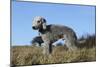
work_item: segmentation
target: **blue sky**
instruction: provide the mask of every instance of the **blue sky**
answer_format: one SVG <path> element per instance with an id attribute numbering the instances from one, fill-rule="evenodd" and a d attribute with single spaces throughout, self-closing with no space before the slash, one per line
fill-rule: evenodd
<path id="1" fill-rule="evenodd" d="M 29 2 L 20 2 L 12 1 L 12 45 L 29 45 L 31 40 L 32 40 L 32 38 L 38 35 L 38 32 L 34 30 L 32 30 L 32 19 L 36 16 L 42 16 L 46 18 L 48 24 L 59 24 L 71 27 L 76 33 L 78 38 L 83 35 L 90 34 L 94 34 L 95 32 L 95 6 L 86 6 L 80 5 L 58 4 L 43 3 Z"/>

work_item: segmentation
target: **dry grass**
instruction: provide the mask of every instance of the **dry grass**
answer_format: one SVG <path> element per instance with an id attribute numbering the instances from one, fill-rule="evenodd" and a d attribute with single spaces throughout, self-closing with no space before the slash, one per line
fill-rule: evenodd
<path id="1" fill-rule="evenodd" d="M 13 46 L 11 49 L 11 54 L 12 52 L 11 57 L 11 61 L 12 65 L 33 65 L 44 64 L 48 64 L 61 63 L 65 63 L 80 62 L 85 62 L 96 61 L 96 50 L 95 45 L 92 45 L 95 44 L 95 39 L 93 40 L 93 37 L 92 39 L 90 38 L 89 40 L 91 39 L 92 40 L 90 41 L 85 41 L 88 42 L 83 44 L 81 44 L 86 46 L 82 48 L 77 49 L 79 50 L 74 51 L 70 51 L 66 50 L 67 49 L 63 46 L 61 46 L 53 47 L 53 51 L 51 55 L 47 56 L 49 57 L 43 55 L 41 51 L 42 51 L 42 48 L 34 46 Z M 90 44 L 93 46 L 94 47 L 90 47 L 87 48 L 88 45 L 86 45 L 88 43 L 89 45 L 90 46 Z M 94 41 L 93 43 L 91 44 L 90 42 L 89 44 L 89 42 L 93 41 Z"/>
<path id="2" fill-rule="evenodd" d="M 83 48 L 76 51 L 70 52 L 72 51 L 66 51 L 64 48 L 66 47 L 60 46 L 55 47 L 52 54 L 48 57 L 43 56 L 42 52 L 41 51 L 42 49 L 38 47 L 34 47 L 28 46 L 24 47 L 26 46 L 21 46 L 19 47 L 13 47 L 12 50 L 13 51 L 12 58 L 12 64 L 15 65 L 30 65 L 43 64 L 58 63 L 62 63 L 77 62 L 82 62 L 91 61 L 95 61 L 96 59 L 96 52 L 95 54 L 96 50 L 95 47 L 87 49 L 88 48 Z"/>

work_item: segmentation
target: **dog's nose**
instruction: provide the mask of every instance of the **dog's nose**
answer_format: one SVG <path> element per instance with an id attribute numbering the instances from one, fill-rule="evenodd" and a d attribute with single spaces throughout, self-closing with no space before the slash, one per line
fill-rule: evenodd
<path id="1" fill-rule="evenodd" d="M 36 30 L 37 28 L 34 26 L 32 26 L 32 29 Z"/>
<path id="2" fill-rule="evenodd" d="M 32 25 L 32 29 L 35 29 L 34 25 L 33 27 Z"/>

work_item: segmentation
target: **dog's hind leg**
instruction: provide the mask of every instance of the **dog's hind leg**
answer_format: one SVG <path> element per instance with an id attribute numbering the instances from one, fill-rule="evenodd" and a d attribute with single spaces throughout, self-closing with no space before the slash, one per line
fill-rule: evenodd
<path id="1" fill-rule="evenodd" d="M 69 35 L 64 35 L 65 43 L 65 44 L 69 51 L 73 51 L 77 49 L 76 44 L 74 38 Z"/>

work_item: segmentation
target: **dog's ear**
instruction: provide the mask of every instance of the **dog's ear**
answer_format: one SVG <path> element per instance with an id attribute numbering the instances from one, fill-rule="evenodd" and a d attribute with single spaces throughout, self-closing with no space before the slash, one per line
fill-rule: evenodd
<path id="1" fill-rule="evenodd" d="M 42 19 L 42 23 L 44 31 L 46 28 L 46 20 L 44 19 Z"/>
<path id="2" fill-rule="evenodd" d="M 45 22 L 42 24 L 43 26 L 44 31 L 46 28 L 46 22 Z"/>

